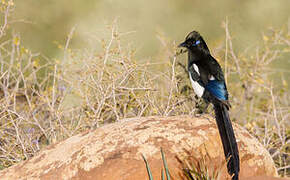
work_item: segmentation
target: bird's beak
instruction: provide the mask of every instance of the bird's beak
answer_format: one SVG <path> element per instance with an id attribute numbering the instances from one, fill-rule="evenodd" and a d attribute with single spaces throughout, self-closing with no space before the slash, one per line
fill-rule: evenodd
<path id="1" fill-rule="evenodd" d="M 185 42 L 183 42 L 177 46 L 180 48 L 181 47 L 187 47 Z"/>

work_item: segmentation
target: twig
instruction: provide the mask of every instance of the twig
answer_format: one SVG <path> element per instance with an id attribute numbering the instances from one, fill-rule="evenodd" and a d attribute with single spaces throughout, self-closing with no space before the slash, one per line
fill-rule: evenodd
<path id="1" fill-rule="evenodd" d="M 241 73 L 239 64 L 239 60 L 235 54 L 233 48 L 233 46 L 231 38 L 228 27 L 228 23 L 226 23 L 228 22 L 224 23 L 224 26 L 226 34 L 226 38 L 228 43 L 230 52 L 232 57 L 233 57 L 237 70 L 238 73 L 241 77 Z"/>
<path id="2" fill-rule="evenodd" d="M 7 26 L 8 22 L 8 15 L 9 17 L 11 3 L 8 2 L 8 4 L 4 13 L 4 22 L 2 26 L 0 28 L 0 38 L 5 34 L 5 30 Z"/>
<path id="3" fill-rule="evenodd" d="M 175 70 L 176 56 L 173 56 L 172 69 L 171 79 L 170 86 L 170 91 L 167 103 L 166 110 L 164 111 L 164 115 L 167 116 L 168 116 L 169 112 L 170 104 L 172 99 L 173 93 L 173 88 L 175 80 Z"/>
<path id="4" fill-rule="evenodd" d="M 228 53 L 228 36 L 227 35 L 228 31 L 227 33 L 228 25 L 228 17 L 226 17 L 226 19 L 224 23 L 224 24 L 226 31 L 226 42 L 225 57 L 225 80 L 227 83 L 227 77 L 228 71 L 227 67 Z"/>

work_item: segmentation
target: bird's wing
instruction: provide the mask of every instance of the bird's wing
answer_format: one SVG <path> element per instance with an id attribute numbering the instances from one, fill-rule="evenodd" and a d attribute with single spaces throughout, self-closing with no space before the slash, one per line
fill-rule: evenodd
<path id="1" fill-rule="evenodd" d="M 215 79 L 219 80 L 220 81 L 224 81 L 224 75 L 221 67 L 217 61 L 211 56 L 210 56 L 208 60 L 206 62 L 208 66 L 209 72 L 209 73 L 215 77 Z"/>
<path id="2" fill-rule="evenodd" d="M 192 63 L 192 64 L 188 69 L 190 77 L 191 75 L 192 80 L 193 80 L 199 83 L 200 85 L 200 86 L 204 87 L 205 85 L 206 83 L 207 85 L 207 78 L 205 78 L 203 74 L 200 71 L 199 67 L 194 63 Z"/>
<path id="3" fill-rule="evenodd" d="M 228 93 L 225 82 L 223 81 L 213 80 L 209 80 L 205 87 L 206 92 L 207 91 L 222 103 L 229 109 L 231 106 L 228 100 Z"/>
<path id="4" fill-rule="evenodd" d="M 231 107 L 231 106 L 228 101 L 228 93 L 225 81 L 223 72 L 221 67 L 217 61 L 211 56 L 210 55 L 210 59 L 207 62 L 209 73 L 215 78 L 212 78 L 210 77 L 208 82 L 205 87 L 206 90 L 208 91 L 219 100 L 224 104 L 226 105 L 228 109 Z"/>
<path id="5" fill-rule="evenodd" d="M 228 99 L 228 94 L 225 83 L 223 82 L 225 81 L 210 80 L 209 81 L 206 86 L 205 89 L 208 91 L 214 96 L 218 99 L 220 100 L 227 101 Z"/>

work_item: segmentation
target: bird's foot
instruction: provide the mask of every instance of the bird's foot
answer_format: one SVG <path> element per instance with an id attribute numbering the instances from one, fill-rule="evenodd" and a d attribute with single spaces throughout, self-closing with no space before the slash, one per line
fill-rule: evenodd
<path id="1" fill-rule="evenodd" d="M 196 117 L 200 117 L 207 113 L 208 111 L 208 109 L 209 103 L 203 101 L 199 101 L 201 102 L 197 103 L 195 113 L 194 111 L 194 116 Z"/>
<path id="2" fill-rule="evenodd" d="M 197 109 L 194 113 L 195 118 L 196 117 L 200 117 L 204 115 L 205 113 L 206 115 L 206 111 L 203 111 L 199 109 Z"/>

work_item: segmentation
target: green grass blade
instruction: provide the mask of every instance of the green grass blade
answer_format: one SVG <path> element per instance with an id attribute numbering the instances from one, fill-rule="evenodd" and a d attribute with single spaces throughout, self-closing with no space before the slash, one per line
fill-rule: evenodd
<path id="1" fill-rule="evenodd" d="M 146 159 L 142 153 L 142 157 L 146 165 L 147 172 L 148 174 L 149 180 L 154 180 L 153 177 L 153 176 L 150 169 L 149 165 Z"/>
<path id="2" fill-rule="evenodd" d="M 161 152 L 162 156 L 163 164 L 165 171 L 167 179 L 168 180 L 170 180 L 170 176 L 167 164 L 164 153 L 163 152 L 162 148 L 161 147 Z"/>
<path id="3" fill-rule="evenodd" d="M 164 177 L 165 179 L 163 170 L 162 168 L 161 173 L 161 179 L 164 180 L 165 180 Z"/>

